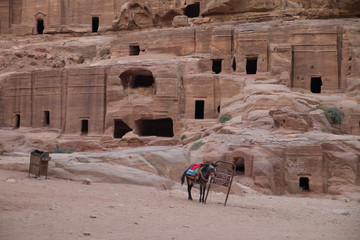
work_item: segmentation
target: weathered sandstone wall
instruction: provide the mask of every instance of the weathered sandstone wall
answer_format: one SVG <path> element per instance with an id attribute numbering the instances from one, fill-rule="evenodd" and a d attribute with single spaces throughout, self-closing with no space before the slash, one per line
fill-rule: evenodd
<path id="1" fill-rule="evenodd" d="M 174 16 L 184 14 L 192 18 L 199 18 L 193 23 L 210 22 L 216 22 L 220 14 L 224 21 L 240 20 L 245 21 L 261 21 L 288 17 L 319 18 L 350 17 L 360 15 L 360 1 L 334 1 L 330 0 L 302 1 L 297 0 L 255 1 L 224 0 L 220 1 L 208 0 L 172 0 L 167 2 L 152 0 L 106 0 L 102 1 L 88 0 L 73 0 L 69 1 L 61 0 L 0 0 L 1 24 L 0 33 L 5 34 L 11 33 L 18 34 L 38 34 L 37 25 L 39 20 L 43 21 L 44 33 L 75 32 L 92 32 L 95 23 L 97 31 L 134 29 L 154 27 L 171 26 Z"/>
<path id="2" fill-rule="evenodd" d="M 44 127 L 57 128 L 68 134 L 81 134 L 82 124 L 87 124 L 86 131 L 91 135 L 112 135 L 115 120 L 123 121 L 128 127 L 138 133 L 142 123 L 134 123 L 140 119 L 172 119 L 175 133 L 180 129 L 179 119 L 196 119 L 196 103 L 204 111 L 197 117 L 207 119 L 216 119 L 228 100 L 242 93 L 245 76 L 268 75 L 272 78 L 281 78 L 275 82 L 292 88 L 307 92 L 314 92 L 313 85 L 314 78 L 322 81 L 318 87 L 321 92 L 341 92 L 351 87 L 352 82 L 347 82 L 349 76 L 358 76 L 360 70 L 356 66 L 358 57 L 357 50 L 353 46 L 355 35 L 348 26 L 336 26 L 330 27 L 323 22 L 318 22 L 324 26 L 315 27 L 304 24 L 291 24 L 287 26 L 252 24 L 219 27 L 170 29 L 133 32 L 120 36 L 111 42 L 110 47 L 112 62 L 101 66 L 71 67 L 63 69 L 39 70 L 28 72 L 2 75 L 2 122 L 14 126 L 39 128 Z M 359 114 L 356 110 L 345 116 L 342 131 L 350 133 L 358 133 Z M 258 109 L 263 103 L 270 107 L 273 103 L 268 99 L 255 101 Z M 139 76 L 145 79 L 140 88 L 133 82 Z M 129 56 L 134 47 L 138 49 L 136 56 Z M 243 119 L 249 119 L 248 114 L 243 114 Z M 284 101 L 284 106 L 291 100 Z M 135 85 L 129 88 L 126 84 Z M 146 81 L 152 82 L 147 85 Z"/>
<path id="3" fill-rule="evenodd" d="M 360 119 L 359 96 L 360 54 L 359 21 L 355 19 L 332 19 L 328 18 L 356 16 L 359 11 L 355 1 L 234 1 L 230 0 L 218 1 L 156 1 L 84 1 L 17 0 L 0 2 L 0 33 L 27 34 L 45 33 L 20 40 L 13 35 L 0 38 L 4 45 L 0 59 L 0 123 L 3 128 L 14 129 L 27 134 L 35 145 L 53 149 L 55 144 L 78 151 L 143 145 L 181 144 L 200 155 L 199 159 L 210 161 L 221 159 L 236 163 L 239 181 L 272 193 L 297 192 L 306 187 L 316 193 L 343 193 L 340 186 L 359 187 L 359 145 L 358 136 Z M 324 108 L 336 107 L 341 110 L 342 124 L 330 124 L 324 113 Z M 1 141 L 5 151 L 12 151 L 12 142 L 28 146 L 22 135 L 17 135 Z M 58 35 L 54 33 L 80 33 L 88 37 L 77 38 L 70 34 Z M 219 118 L 226 114 L 230 120 L 222 125 Z M 87 164 L 83 164 L 79 172 L 91 170 Z M 327 20 L 303 20 L 307 18 L 327 18 Z M 97 32 L 95 37 L 87 33 Z M 36 138 L 37 133 L 45 134 Z"/>

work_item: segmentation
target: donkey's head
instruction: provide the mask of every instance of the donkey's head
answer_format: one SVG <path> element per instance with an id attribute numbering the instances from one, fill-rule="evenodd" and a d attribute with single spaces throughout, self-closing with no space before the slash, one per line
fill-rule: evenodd
<path id="1" fill-rule="evenodd" d="M 205 166 L 203 168 L 203 173 L 206 177 L 207 179 L 209 176 L 213 176 L 215 171 L 215 166 L 216 168 L 215 164 L 211 163 L 207 163 L 209 164 L 205 164 Z"/>

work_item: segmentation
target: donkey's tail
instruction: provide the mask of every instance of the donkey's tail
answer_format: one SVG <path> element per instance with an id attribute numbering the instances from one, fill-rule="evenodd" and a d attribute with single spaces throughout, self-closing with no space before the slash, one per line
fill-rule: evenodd
<path id="1" fill-rule="evenodd" d="M 181 178 L 181 184 L 182 186 L 185 180 L 185 178 L 188 168 L 183 174 Z"/>

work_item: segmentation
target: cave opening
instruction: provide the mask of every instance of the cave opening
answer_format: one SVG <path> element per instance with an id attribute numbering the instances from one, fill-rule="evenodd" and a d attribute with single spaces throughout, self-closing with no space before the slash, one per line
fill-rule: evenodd
<path id="1" fill-rule="evenodd" d="M 99 23 L 99 17 L 92 17 L 92 32 L 96 33 L 97 31 L 98 33 Z"/>
<path id="2" fill-rule="evenodd" d="M 139 55 L 140 51 L 140 49 L 139 45 L 130 45 L 129 48 L 129 54 L 130 56 L 134 56 Z"/>
<path id="3" fill-rule="evenodd" d="M 311 77 L 311 84 L 310 89 L 312 93 L 321 93 L 322 80 L 321 77 Z"/>
<path id="4" fill-rule="evenodd" d="M 185 15 L 189 18 L 193 18 L 201 16 L 200 15 L 200 2 L 195 2 L 194 4 L 190 4 L 185 7 L 184 11 L 184 15 Z"/>
<path id="5" fill-rule="evenodd" d="M 162 119 L 158 119 L 152 120 L 146 119 L 142 119 L 135 121 L 136 129 L 136 133 L 140 136 L 147 136 L 168 137 L 172 137 L 174 136 L 173 129 L 173 122 L 171 118 L 166 118 Z"/>
<path id="6" fill-rule="evenodd" d="M 257 70 L 257 64 L 258 58 L 256 57 L 250 57 L 252 58 L 247 58 L 246 61 L 246 73 L 249 74 L 256 74 Z"/>
<path id="7" fill-rule="evenodd" d="M 87 135 L 88 133 L 88 120 L 81 120 L 81 135 Z"/>
<path id="8" fill-rule="evenodd" d="M 236 169 L 236 173 L 240 175 L 245 175 L 245 162 L 243 157 L 236 157 L 233 162 L 234 162 Z"/>
<path id="9" fill-rule="evenodd" d="M 212 71 L 216 74 L 217 74 L 221 73 L 222 69 L 222 59 L 213 59 L 212 62 Z"/>
<path id="10" fill-rule="evenodd" d="M 44 28 L 45 28 L 44 25 L 44 20 L 42 19 L 37 19 L 37 33 L 39 34 L 43 34 Z"/>
<path id="11" fill-rule="evenodd" d="M 300 177 L 299 182 L 299 187 L 304 191 L 310 191 L 309 184 L 309 178 L 307 177 Z"/>
<path id="12" fill-rule="evenodd" d="M 138 87 L 148 88 L 152 86 L 154 82 L 154 79 L 152 75 L 146 75 L 138 74 L 140 75 L 135 75 L 132 82 L 131 83 L 131 88 L 140 88 Z"/>
<path id="13" fill-rule="evenodd" d="M 195 119 L 204 119 L 204 100 L 196 100 L 195 103 Z"/>
<path id="14" fill-rule="evenodd" d="M 142 69 L 132 69 L 124 72 L 119 76 L 121 80 L 124 90 L 131 89 L 135 89 L 139 88 L 148 89 L 147 91 L 141 91 L 138 93 L 149 94 L 155 94 L 155 80 L 151 72 L 151 71 L 146 70 Z"/>
<path id="15" fill-rule="evenodd" d="M 114 138 L 121 138 L 127 133 L 133 130 L 125 123 L 121 120 L 114 120 Z"/>
<path id="16" fill-rule="evenodd" d="M 44 111 L 44 115 L 43 126 L 46 127 L 50 125 L 50 111 Z"/>

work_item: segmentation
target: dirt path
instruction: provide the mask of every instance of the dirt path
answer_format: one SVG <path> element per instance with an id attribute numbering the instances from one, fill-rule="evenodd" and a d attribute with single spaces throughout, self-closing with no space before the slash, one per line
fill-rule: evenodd
<path id="1" fill-rule="evenodd" d="M 103 183 L 95 183 L 87 185 L 77 182 L 56 179 L 40 180 L 32 178 L 27 178 L 27 173 L 0 170 L 0 240 L 85 239 L 99 239 L 103 240 L 120 239 L 261 239 L 355 239 L 360 239 L 360 204 L 356 202 L 348 202 L 323 198 L 312 198 L 265 196 L 260 195 L 230 196 L 226 207 L 218 203 L 224 201 L 226 195 L 210 192 L 207 204 L 200 204 L 196 201 L 190 202 L 186 198 L 185 186 L 169 191 L 165 191 L 138 186 Z M 194 192 L 194 196 L 198 197 L 198 192 Z"/>

